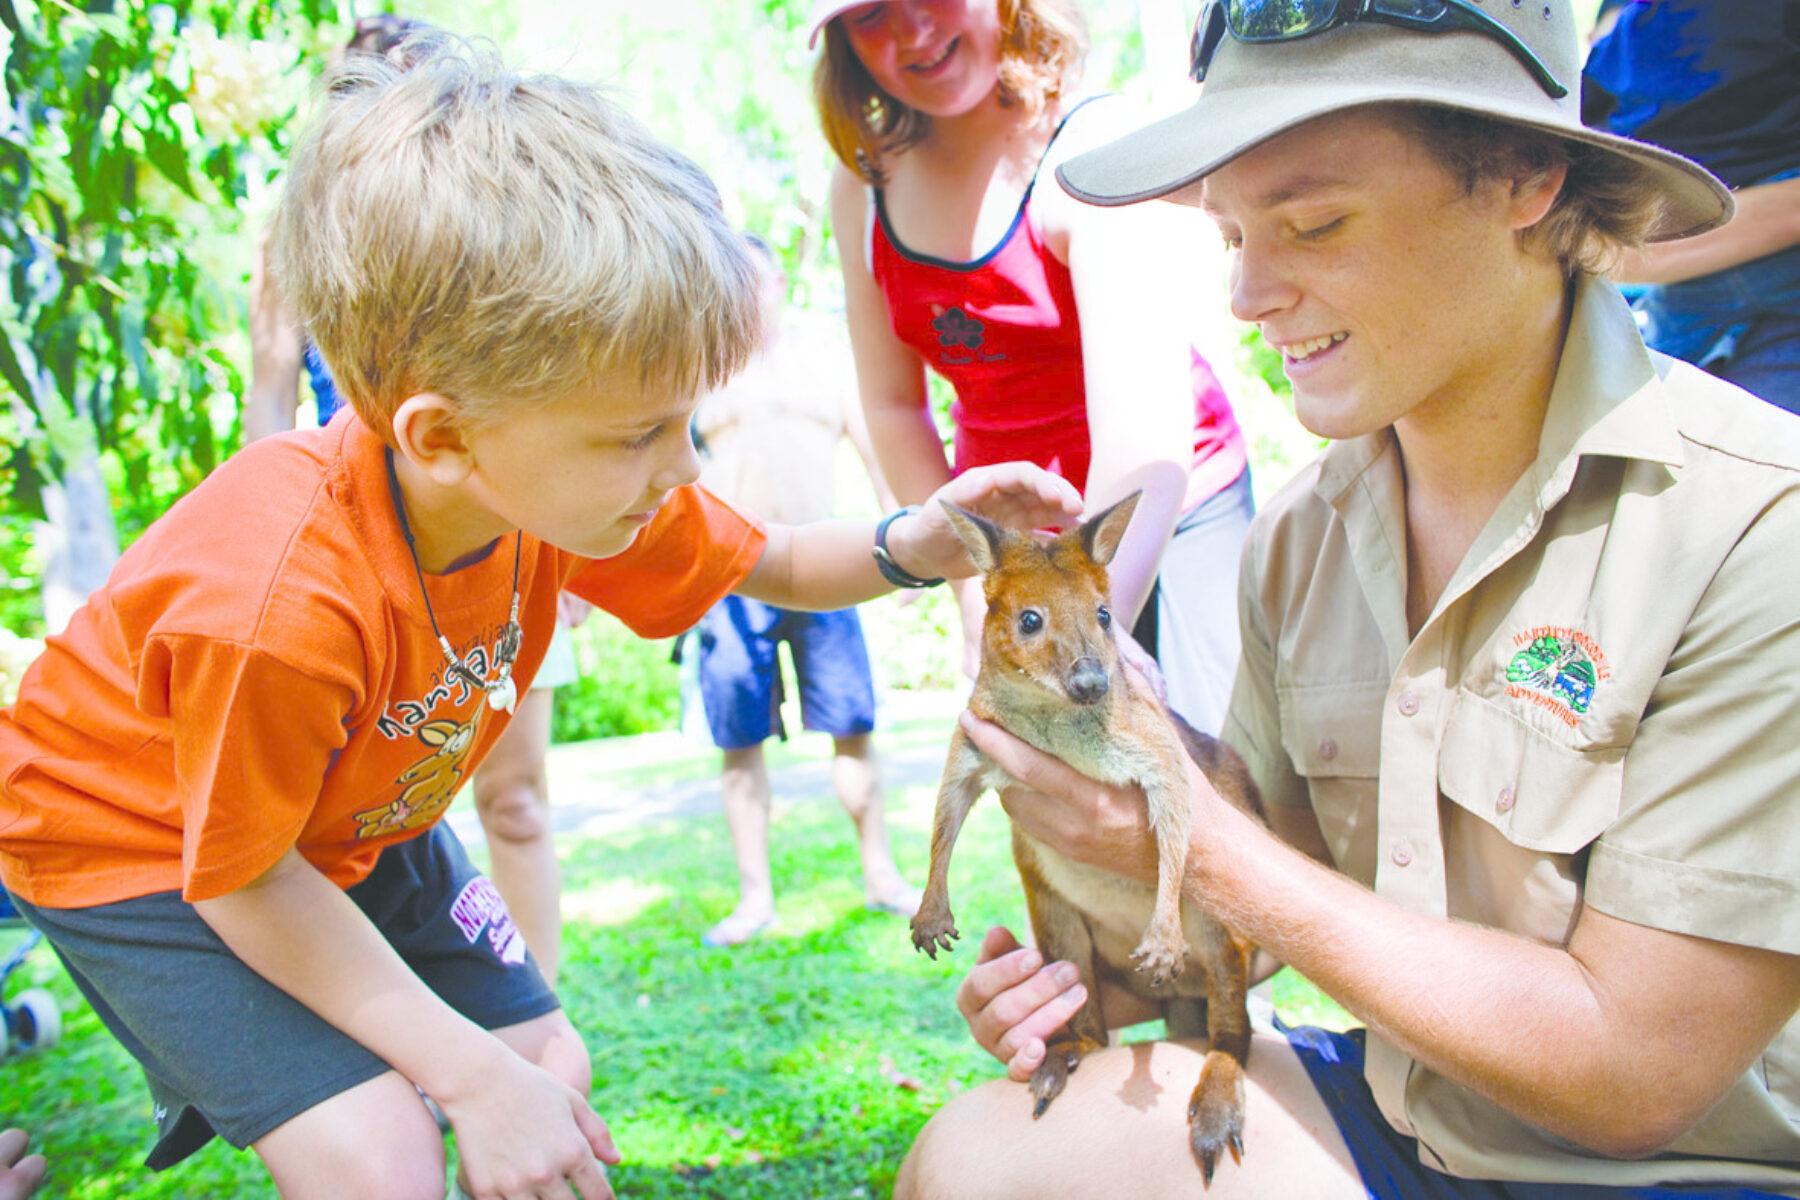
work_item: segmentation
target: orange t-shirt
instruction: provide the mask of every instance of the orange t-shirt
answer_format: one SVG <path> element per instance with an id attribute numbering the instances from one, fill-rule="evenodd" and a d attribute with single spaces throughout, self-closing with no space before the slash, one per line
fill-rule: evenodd
<path id="1" fill-rule="evenodd" d="M 190 902 L 227 893 L 255 879 L 293 846 L 340 887 L 365 878 L 383 847 L 415 835 L 438 820 L 508 721 L 477 690 L 447 675 L 391 499 L 381 441 L 352 414 L 325 427 L 259 441 L 232 458 L 148 530 L 24 676 L 16 705 L 0 712 L 0 872 L 7 888 L 38 906 L 82 907 L 178 888 Z M 677 491 L 625 552 L 604 560 L 584 559 L 525 536 L 518 570 L 523 641 L 514 672 L 522 693 L 544 656 L 564 586 L 650 637 L 670 636 L 691 626 L 756 564 L 767 538 L 761 524 L 696 486 Z M 503 538 L 479 563 L 425 581 L 439 628 L 479 672 L 489 667 L 514 587 L 512 538 Z"/>

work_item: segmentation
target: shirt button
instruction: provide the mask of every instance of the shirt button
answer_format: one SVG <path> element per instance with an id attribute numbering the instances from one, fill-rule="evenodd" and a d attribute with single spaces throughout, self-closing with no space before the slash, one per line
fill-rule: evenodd
<path id="1" fill-rule="evenodd" d="M 1418 713 L 1420 705 L 1418 697 L 1412 693 L 1408 692 L 1400 696 L 1397 703 L 1398 711 L 1404 716 L 1410 717 Z"/>
<path id="2" fill-rule="evenodd" d="M 1338 753 L 1338 744 L 1332 738 L 1325 738 L 1318 744 L 1318 753 L 1321 759 L 1328 761 L 1335 759 Z"/>
<path id="3" fill-rule="evenodd" d="M 1496 810 L 1503 814 L 1508 812 L 1514 807 L 1515 799 L 1514 791 L 1509 785 L 1500 789 L 1496 799 Z"/>
<path id="4" fill-rule="evenodd" d="M 1403 867 L 1409 864 L 1413 860 L 1414 852 L 1409 840 L 1401 837 L 1393 843 L 1391 850 L 1391 856 L 1394 863 L 1399 866 Z"/>

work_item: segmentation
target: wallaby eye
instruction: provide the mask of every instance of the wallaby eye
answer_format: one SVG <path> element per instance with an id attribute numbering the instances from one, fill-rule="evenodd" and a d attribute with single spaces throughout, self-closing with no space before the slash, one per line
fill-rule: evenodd
<path id="1" fill-rule="evenodd" d="M 1109 629 L 1112 622 L 1112 616 L 1107 605 L 1103 604 L 1098 607 L 1097 614 L 1097 620 L 1102 629 Z"/>
<path id="2" fill-rule="evenodd" d="M 1017 622 L 1019 630 L 1022 634 L 1031 635 L 1040 631 L 1044 624 L 1044 619 L 1041 613 L 1035 610 L 1027 609 L 1020 614 Z"/>

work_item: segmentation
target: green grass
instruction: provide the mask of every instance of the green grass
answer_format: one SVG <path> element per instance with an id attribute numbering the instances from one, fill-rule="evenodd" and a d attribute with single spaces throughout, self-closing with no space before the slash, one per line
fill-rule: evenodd
<path id="1" fill-rule="evenodd" d="M 627 1162 L 611 1174 L 625 1197 L 885 1197 L 912 1136 L 947 1098 L 998 1074 L 996 1065 L 974 1046 L 952 1004 L 954 988 L 989 924 L 1024 928 L 1023 900 L 1008 855 L 1005 815 L 991 798 L 976 807 L 959 842 L 950 879 L 963 943 L 934 962 L 913 951 L 904 922 L 864 911 L 851 826 L 829 796 L 779 798 L 773 834 L 781 925 L 738 951 L 702 949 L 697 936 L 736 902 L 729 838 L 718 814 L 673 818 L 603 837 L 565 836 L 564 1002 L 593 1055 L 595 1107 L 611 1126 Z M 151 1174 L 140 1167 L 151 1133 L 148 1098 L 136 1069 L 80 1000 L 47 949 L 40 948 L 15 976 L 8 995 L 25 986 L 47 986 L 63 1001 L 65 1030 L 59 1046 L 0 1064 L 0 1121 L 28 1126 L 53 1163 L 48 1196 L 224 1198 L 274 1195 L 254 1157 L 217 1143 L 168 1173 Z M 713 752 L 666 736 L 613 747 L 594 743 L 557 749 L 558 787 L 571 787 L 568 763 L 579 762 L 578 786 L 613 787 L 702 777 L 717 769 Z M 933 789 L 920 786 L 890 789 L 890 820 L 897 859 L 910 877 L 923 877 Z M 1292 972 L 1281 973 L 1272 995 L 1285 1017 L 1342 1027 L 1344 1014 Z M 886 747 L 943 741 L 943 720 L 901 720 L 884 733 Z M 830 741 L 812 734 L 770 751 L 773 764 L 825 755 Z"/>

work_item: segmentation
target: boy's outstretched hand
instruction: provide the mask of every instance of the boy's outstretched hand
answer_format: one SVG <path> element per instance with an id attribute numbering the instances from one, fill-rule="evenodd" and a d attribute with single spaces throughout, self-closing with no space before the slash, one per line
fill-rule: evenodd
<path id="1" fill-rule="evenodd" d="M 940 501 L 947 501 L 1004 526 L 1022 529 L 1068 526 L 1080 518 L 1084 506 L 1079 491 L 1066 480 L 1029 462 L 1013 462 L 969 469 L 935 491 L 915 517 L 895 522 L 888 532 L 888 550 L 905 569 L 922 577 L 962 578 L 975 572 L 965 547 L 952 528 Z"/>

